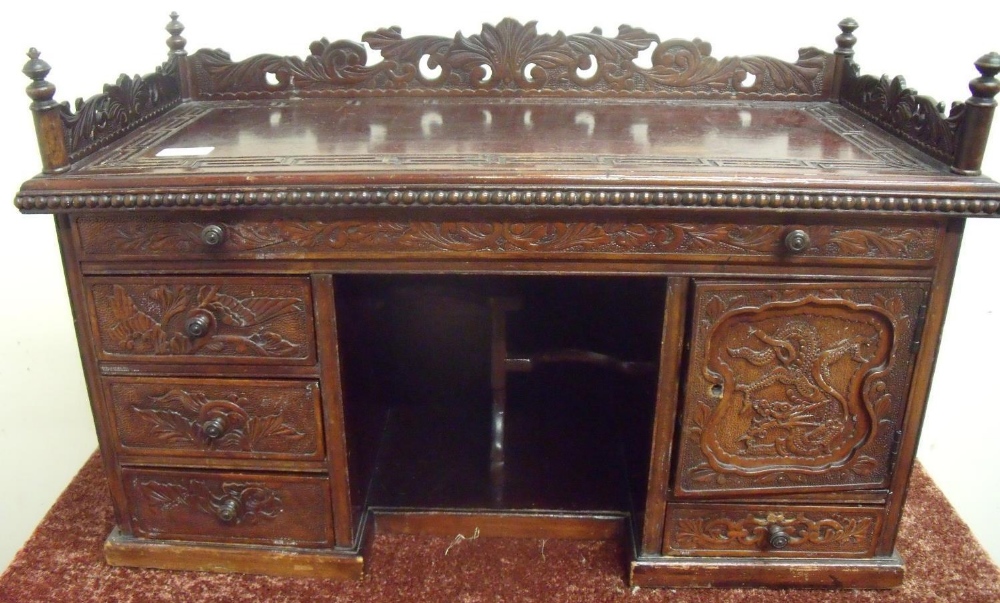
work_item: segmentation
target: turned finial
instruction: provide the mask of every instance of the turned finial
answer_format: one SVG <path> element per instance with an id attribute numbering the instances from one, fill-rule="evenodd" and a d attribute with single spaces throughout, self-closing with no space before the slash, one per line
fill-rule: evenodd
<path id="1" fill-rule="evenodd" d="M 172 12 L 170 15 L 171 21 L 166 25 L 166 31 L 171 34 L 167 40 L 167 44 L 172 54 L 177 55 L 186 55 L 185 47 L 186 43 L 186 39 L 181 36 L 185 26 L 177 20 L 179 16 L 177 12 Z"/>
<path id="2" fill-rule="evenodd" d="M 54 103 L 53 99 L 56 89 L 53 84 L 45 80 L 51 69 L 45 61 L 40 59 L 40 52 L 35 48 L 31 48 L 27 54 L 29 58 L 21 71 L 33 82 L 27 86 L 26 91 L 28 95 L 33 101 L 33 107 L 44 107 Z"/>
<path id="3" fill-rule="evenodd" d="M 992 52 L 978 58 L 975 65 L 981 76 L 972 80 L 969 86 L 973 96 L 969 99 L 968 103 L 983 105 L 996 105 L 997 101 L 993 98 L 1000 92 L 1000 82 L 995 78 L 1000 71 L 1000 53 Z"/>
<path id="4" fill-rule="evenodd" d="M 838 25 L 842 33 L 836 37 L 837 47 L 834 53 L 848 58 L 853 57 L 854 53 L 853 48 L 858 39 L 852 34 L 860 25 L 852 18 L 844 18 Z"/>

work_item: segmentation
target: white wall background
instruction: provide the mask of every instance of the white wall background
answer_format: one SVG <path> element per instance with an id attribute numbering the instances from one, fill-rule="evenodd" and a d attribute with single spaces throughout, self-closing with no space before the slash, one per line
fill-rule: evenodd
<path id="1" fill-rule="evenodd" d="M 948 103 L 967 98 L 974 60 L 987 51 L 1000 49 L 1000 3 L 967 1 L 961 10 L 900 9 L 899 3 L 855 2 L 628 2 L 574 3 L 571 9 L 535 1 L 476 2 L 268 3 L 273 9 L 250 2 L 161 1 L 84 3 L 53 1 L 4 8 L 6 26 L 0 40 L 0 260 L 3 270 L 0 288 L 0 568 L 4 567 L 96 444 L 52 223 L 48 216 L 20 216 L 10 202 L 20 183 L 40 170 L 22 68 L 26 49 L 35 44 L 53 68 L 49 78 L 57 87 L 57 101 L 99 93 L 101 84 L 114 81 L 120 73 L 147 73 L 166 58 L 164 26 L 172 9 L 180 12 L 190 52 L 203 46 L 225 48 L 237 59 L 259 52 L 304 55 L 311 41 L 322 37 L 358 40 L 365 30 L 400 24 L 405 35 L 477 33 L 483 21 L 494 23 L 506 16 L 539 21 L 539 31 L 587 32 L 596 24 L 612 35 L 621 22 L 642 27 L 663 37 L 702 38 L 713 43 L 713 55 L 764 54 L 794 60 L 799 45 L 833 50 L 838 20 L 851 15 L 859 21 L 857 58 L 865 73 L 907 74 L 908 85 Z M 969 221 L 920 450 L 918 456 L 996 560 L 1000 560 L 1000 451 L 1000 388 L 994 379 L 1000 370 L 1000 306 L 997 263 L 1000 258 L 1000 219 Z M 1000 179 L 1000 124 L 996 125 L 984 172 Z"/>

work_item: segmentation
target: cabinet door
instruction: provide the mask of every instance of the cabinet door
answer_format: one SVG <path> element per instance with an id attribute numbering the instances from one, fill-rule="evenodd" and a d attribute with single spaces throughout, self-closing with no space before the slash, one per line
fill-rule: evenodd
<path id="1" fill-rule="evenodd" d="M 692 332 L 674 485 L 675 495 L 703 497 L 793 490 L 797 492 L 887 488 L 908 389 L 915 334 L 927 288 L 921 283 L 847 283 L 823 284 L 761 283 L 696 283 L 692 312 Z"/>

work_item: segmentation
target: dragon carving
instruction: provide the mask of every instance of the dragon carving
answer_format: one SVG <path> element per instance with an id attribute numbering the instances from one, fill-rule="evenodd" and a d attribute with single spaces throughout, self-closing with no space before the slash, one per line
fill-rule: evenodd
<path id="1" fill-rule="evenodd" d="M 791 321 L 770 335 L 752 327 L 749 333 L 766 347 L 759 350 L 746 346 L 728 350 L 729 355 L 760 367 L 770 368 L 766 375 L 749 383 L 736 385 L 736 389 L 743 397 L 742 413 L 752 409 L 755 414 L 750 428 L 742 439 L 747 453 L 788 456 L 809 456 L 832 453 L 837 442 L 843 439 L 854 426 L 850 404 L 843 394 L 834 387 L 831 366 L 845 357 L 862 366 L 871 360 L 878 337 L 858 335 L 837 342 L 825 349 L 816 327 L 804 321 Z M 785 399 L 770 399 L 762 394 L 775 383 L 787 386 Z"/>

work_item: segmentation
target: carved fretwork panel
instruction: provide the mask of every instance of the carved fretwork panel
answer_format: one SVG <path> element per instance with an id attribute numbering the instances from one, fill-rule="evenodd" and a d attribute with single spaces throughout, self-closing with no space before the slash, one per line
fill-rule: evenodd
<path id="1" fill-rule="evenodd" d="M 905 406 L 914 336 L 926 290 L 918 284 L 742 284 L 698 283 L 693 308 L 693 334 L 685 393 L 675 487 L 677 496 L 724 494 L 759 490 L 865 488 L 886 487 L 890 476 L 892 455 Z"/>
<path id="2" fill-rule="evenodd" d="M 88 286 L 100 357 L 106 360 L 137 360 L 278 363 L 310 363 L 315 356 L 310 284 L 305 278 L 226 278 L 222 279 L 190 278 L 153 278 L 92 279 Z"/>
<path id="3" fill-rule="evenodd" d="M 311 381 L 224 380 L 126 378 L 107 380 L 108 399 L 114 419 L 119 450 L 125 454 L 183 456 L 211 459 L 251 459 L 320 460 L 324 459 L 323 432 L 318 383 Z"/>
<path id="4" fill-rule="evenodd" d="M 172 540 L 214 541 L 313 547 L 330 545 L 333 539 L 329 485 L 325 478 L 287 475 L 220 474 L 209 472 L 187 472 L 167 470 L 123 469 L 122 480 L 130 503 L 134 536 Z"/>
<path id="5" fill-rule="evenodd" d="M 815 48 L 801 49 L 795 63 L 762 56 L 712 58 L 710 44 L 702 40 L 665 39 L 641 29 L 622 24 L 614 38 L 603 35 L 600 29 L 574 35 L 538 33 L 535 23 L 505 19 L 496 25 L 484 24 L 481 33 L 470 35 L 404 37 L 398 27 L 383 28 L 364 34 L 361 41 L 380 54 L 381 60 L 371 64 L 365 47 L 357 42 L 318 40 L 309 45 L 310 55 L 304 58 L 264 54 L 234 62 L 225 51 L 201 49 L 189 57 L 199 98 L 256 98 L 296 94 L 302 96 L 356 95 L 360 93 L 473 94 L 485 92 L 583 93 L 606 96 L 615 94 L 673 96 L 821 98 L 828 92 L 833 56 Z M 639 54 L 653 45 L 650 67 L 639 65 Z"/>

